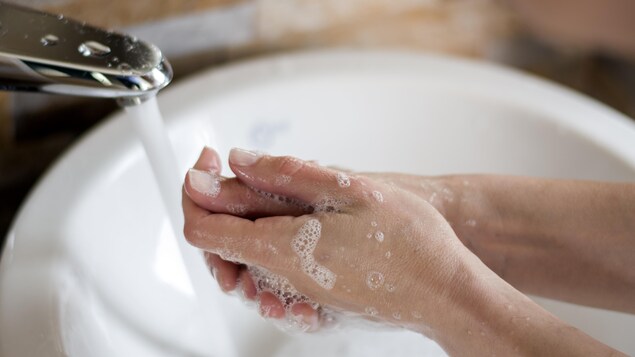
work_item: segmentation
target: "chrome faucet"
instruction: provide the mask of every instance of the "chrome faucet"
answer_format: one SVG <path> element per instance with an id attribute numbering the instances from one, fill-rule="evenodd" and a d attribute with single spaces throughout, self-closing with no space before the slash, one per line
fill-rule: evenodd
<path id="1" fill-rule="evenodd" d="M 157 47 L 123 34 L 96 28 L 60 15 L 49 14 L 19 6 L 0 2 L 0 90 L 41 92 L 94 97 L 116 98 L 120 104 L 125 106 L 138 104 L 153 96 L 171 81 L 173 73 L 170 65 Z"/>

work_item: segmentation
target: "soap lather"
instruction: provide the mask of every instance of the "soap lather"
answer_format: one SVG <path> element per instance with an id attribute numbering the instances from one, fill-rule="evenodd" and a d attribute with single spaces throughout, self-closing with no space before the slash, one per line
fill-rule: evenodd
<path id="1" fill-rule="evenodd" d="M 0 2 L 0 90 L 39 92 L 93 97 L 116 98 L 120 105 L 126 106 L 138 104 L 154 96 L 171 81 L 173 73 L 170 65 L 157 47 L 128 35 L 96 28 L 60 15 L 50 14 L 19 6 Z"/>

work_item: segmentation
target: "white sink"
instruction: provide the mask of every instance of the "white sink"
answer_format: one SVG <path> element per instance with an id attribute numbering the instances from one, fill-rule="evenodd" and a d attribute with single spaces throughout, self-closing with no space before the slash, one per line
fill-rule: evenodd
<path id="1" fill-rule="evenodd" d="M 602 105 L 554 85 L 494 66 L 420 54 L 339 51 L 290 55 L 240 64 L 201 74 L 162 93 L 159 98 L 183 173 L 194 161 L 204 144 L 216 146 L 225 158 L 231 146 L 260 149 L 277 154 L 288 154 L 359 170 L 440 174 L 466 172 L 503 173 L 552 177 L 634 181 L 635 177 L 635 125 L 627 118 Z M 93 131 L 63 157 L 32 192 L 9 232 L 0 267 L 0 356 L 155 356 L 208 355 L 267 356 L 370 355 L 444 355 L 437 345 L 414 334 L 400 331 L 342 331 L 312 336 L 289 336 L 281 333 L 235 299 L 221 294 L 211 278 L 207 288 L 213 291 L 216 318 L 201 319 L 199 304 L 183 280 L 183 272 L 148 164 L 128 121 L 119 114 Z M 635 316 L 538 299 L 540 303 L 559 316 L 601 340 L 630 354 L 635 354 Z"/>

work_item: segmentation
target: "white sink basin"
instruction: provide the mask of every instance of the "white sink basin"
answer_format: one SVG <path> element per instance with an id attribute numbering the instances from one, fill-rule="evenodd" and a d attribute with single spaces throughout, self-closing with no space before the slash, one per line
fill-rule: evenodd
<path id="1" fill-rule="evenodd" d="M 493 66 L 419 54 L 340 51 L 292 55 L 231 66 L 220 70 L 203 73 L 158 97 L 184 174 L 205 144 L 216 146 L 225 158 L 231 146 L 260 149 L 277 154 L 288 154 L 359 170 L 439 174 L 465 172 L 503 173 L 552 177 L 634 181 L 635 177 L 635 125 L 627 118 L 595 102 L 545 82 Z M 215 319 L 201 319 L 198 303 L 187 286 L 147 160 L 128 120 L 120 115 L 100 126 L 69 151 L 38 185 L 24 205 L 9 234 L 0 267 L 0 356 L 149 356 L 198 355 L 273 356 L 370 355 L 444 355 L 436 345 L 412 333 L 397 331 L 343 331 L 326 335 L 288 336 L 278 331 L 235 299 L 219 293 L 211 277 L 209 282 L 218 312 Z M 549 310 L 601 340 L 630 354 L 635 354 L 635 316 L 538 299 Z"/>

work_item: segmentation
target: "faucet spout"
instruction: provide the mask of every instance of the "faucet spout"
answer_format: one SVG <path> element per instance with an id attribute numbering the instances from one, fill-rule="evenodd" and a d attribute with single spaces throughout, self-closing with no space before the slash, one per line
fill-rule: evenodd
<path id="1" fill-rule="evenodd" d="M 156 46 L 139 40 L 131 36 L 101 29 L 58 15 L 49 14 L 19 6 L 0 2 L 0 90 L 40 92 L 95 97 L 118 98 L 121 105 L 137 104 L 154 95 L 171 81 L 173 74 L 171 66 Z"/>

